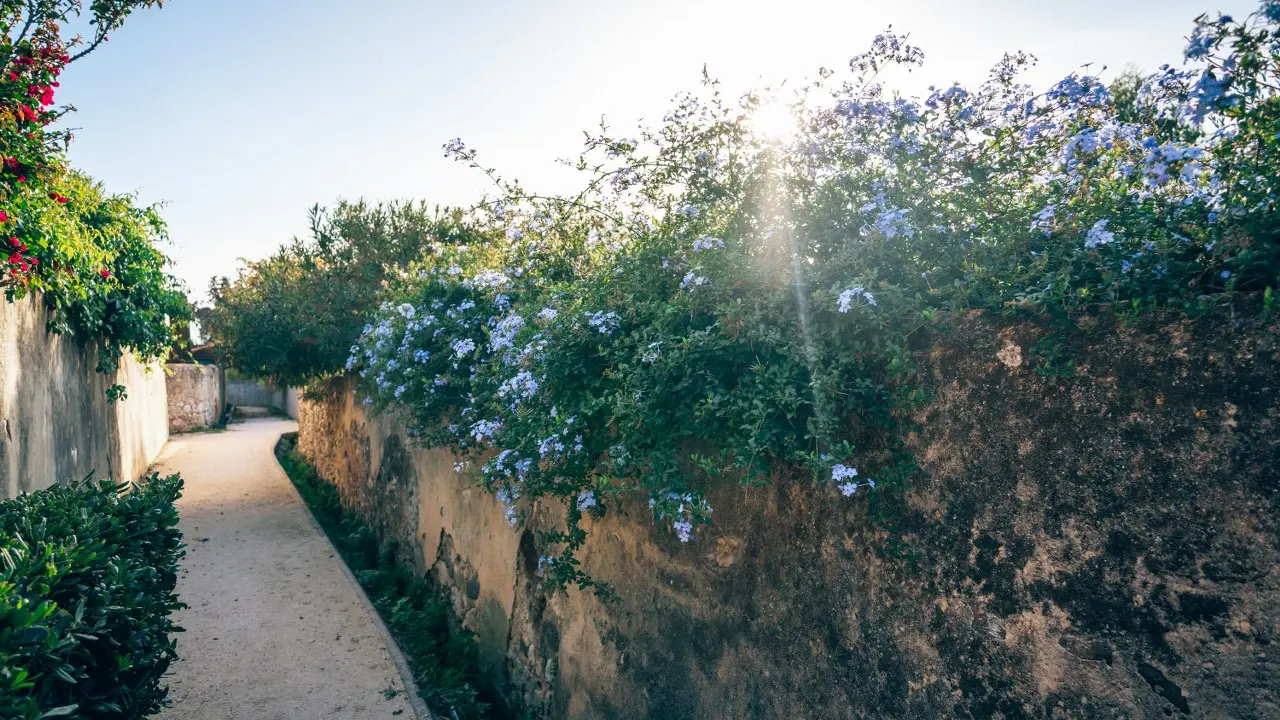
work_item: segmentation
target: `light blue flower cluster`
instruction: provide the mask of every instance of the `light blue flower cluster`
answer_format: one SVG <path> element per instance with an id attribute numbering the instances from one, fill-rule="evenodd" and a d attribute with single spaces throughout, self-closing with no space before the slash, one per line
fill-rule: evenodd
<path id="1" fill-rule="evenodd" d="M 841 313 L 848 313 L 853 306 L 855 300 L 860 300 L 867 305 L 873 307 L 877 306 L 877 302 L 873 294 L 858 286 L 842 291 L 838 297 L 837 304 L 837 310 Z"/>
<path id="2" fill-rule="evenodd" d="M 618 328 L 619 318 L 615 312 L 588 311 L 584 311 L 583 316 L 587 318 L 588 323 L 592 328 L 605 335 L 610 335 Z"/>
<path id="3" fill-rule="evenodd" d="M 696 497 L 692 494 L 670 492 L 650 498 L 649 506 L 658 520 L 672 520 L 671 526 L 680 541 L 686 543 L 692 541 L 694 523 L 711 515 L 712 509 L 705 499 Z"/>
<path id="4" fill-rule="evenodd" d="M 1111 243 L 1115 238 L 1115 233 L 1107 230 L 1108 220 L 1104 219 L 1098 221 L 1091 227 L 1086 236 L 1085 243 L 1086 248 L 1093 249 L 1099 246 Z"/>
<path id="5" fill-rule="evenodd" d="M 868 478 L 862 481 L 855 480 L 859 473 L 857 469 L 843 464 L 835 464 L 832 468 L 831 479 L 844 497 L 853 496 L 860 487 L 876 488 L 876 484 L 873 479 Z"/>
<path id="6" fill-rule="evenodd" d="M 700 251 L 721 248 L 725 247 L 723 240 L 707 235 L 702 235 L 694 241 L 692 248 L 695 252 Z"/>

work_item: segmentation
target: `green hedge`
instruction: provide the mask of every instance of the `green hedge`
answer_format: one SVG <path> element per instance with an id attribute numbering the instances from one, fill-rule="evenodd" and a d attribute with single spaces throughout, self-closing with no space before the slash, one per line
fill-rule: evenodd
<path id="1" fill-rule="evenodd" d="M 71 486 L 51 488 L 0 503 L 0 718 L 28 720 L 47 717 L 139 718 L 155 714 L 166 703 L 167 691 L 160 679 L 176 656 L 171 612 L 184 606 L 174 593 L 179 560 L 184 554 L 175 503 L 184 484 L 178 474 L 163 478 L 154 474 L 140 484 L 84 481 Z"/>

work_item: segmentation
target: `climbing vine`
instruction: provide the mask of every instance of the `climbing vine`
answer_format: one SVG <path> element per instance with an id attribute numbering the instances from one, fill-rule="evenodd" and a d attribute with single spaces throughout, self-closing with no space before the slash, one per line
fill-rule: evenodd
<path id="1" fill-rule="evenodd" d="M 577 163 L 587 180 L 577 196 L 540 196 L 504 179 L 458 139 L 445 152 L 493 178 L 498 192 L 472 214 L 488 241 L 471 246 L 436 243 L 427 258 L 409 267 L 352 350 L 348 368 L 360 372 L 374 407 L 396 406 L 424 445 L 453 447 L 463 458 L 457 469 L 472 473 L 502 501 L 513 526 L 528 518 L 534 499 L 560 498 L 567 508 L 565 529 L 544 533 L 543 573 L 552 584 L 595 584 L 577 565 L 584 516 L 615 512 L 637 494 L 681 542 L 713 517 L 704 490 L 722 479 L 762 483 L 781 466 L 806 466 L 836 493 L 855 498 L 901 470 L 883 465 L 858 442 L 871 431 L 894 436 L 903 409 L 923 396 L 911 377 L 913 346 L 950 313 L 978 310 L 1070 317 L 1106 303 L 1141 311 L 1168 306 L 1192 312 L 1214 294 L 1271 290 L 1280 275 L 1275 186 L 1280 173 L 1280 2 L 1269 0 L 1247 19 L 1200 17 L 1182 64 L 1110 89 L 1102 77 L 1078 72 L 1041 91 L 1018 81 L 1032 57 L 1008 54 L 979 87 L 937 86 L 922 98 L 891 92 L 889 75 L 922 66 L 924 55 L 903 36 L 885 33 L 843 73 L 825 69 L 798 90 L 767 89 L 729 100 L 709 78 L 700 93 L 681 95 L 662 123 L 625 138 L 601 127 Z"/>

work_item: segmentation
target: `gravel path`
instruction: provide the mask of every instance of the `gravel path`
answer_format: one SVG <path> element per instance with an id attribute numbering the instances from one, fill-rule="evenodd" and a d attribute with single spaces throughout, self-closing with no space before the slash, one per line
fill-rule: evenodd
<path id="1" fill-rule="evenodd" d="M 227 431 L 175 436 L 159 459 L 159 472 L 181 472 L 187 484 L 179 508 L 188 550 L 178 584 L 179 597 L 191 607 L 176 614 L 176 622 L 187 630 L 178 636 L 178 660 L 169 676 L 173 705 L 159 716 L 163 720 L 276 720 L 416 718 L 386 638 L 369 605 L 274 458 L 272 449 L 281 434 L 296 429 L 294 422 L 266 419 L 230 425 Z"/>

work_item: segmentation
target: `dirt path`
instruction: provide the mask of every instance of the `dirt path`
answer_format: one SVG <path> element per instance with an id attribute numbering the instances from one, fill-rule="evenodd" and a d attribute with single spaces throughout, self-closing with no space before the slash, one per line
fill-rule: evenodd
<path id="1" fill-rule="evenodd" d="M 187 485 L 180 503 L 181 525 L 189 549 L 178 584 L 179 597 L 191 607 L 177 614 L 176 622 L 187 630 L 178 636 L 179 661 L 170 673 L 173 706 L 160 715 L 161 720 L 277 720 L 415 718 L 387 642 L 368 605 L 272 455 L 278 436 L 297 428 L 293 422 L 270 419 L 234 424 L 222 432 L 175 436 L 162 455 L 157 470 L 181 472 Z"/>

